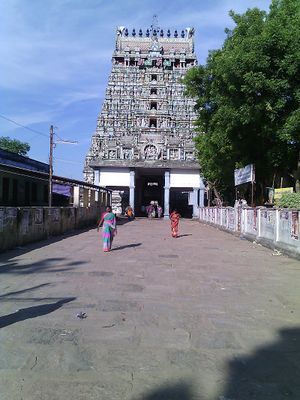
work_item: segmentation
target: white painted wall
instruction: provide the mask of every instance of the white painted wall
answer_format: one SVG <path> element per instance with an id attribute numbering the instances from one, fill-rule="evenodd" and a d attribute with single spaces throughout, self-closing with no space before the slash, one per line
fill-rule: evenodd
<path id="1" fill-rule="evenodd" d="M 130 185 L 130 173 L 129 169 L 106 169 L 104 170 L 100 170 L 99 183 L 100 186 L 122 186 L 129 187 Z"/>
<path id="2" fill-rule="evenodd" d="M 221 213 L 228 213 L 219 220 L 216 217 L 218 210 L 216 207 L 203 207 L 199 209 L 199 217 L 201 221 L 208 222 L 214 225 L 222 226 L 226 229 L 233 231 L 237 231 L 246 236 L 249 235 L 252 241 L 254 237 L 256 241 L 265 240 L 275 247 L 300 255 L 300 211 L 296 210 L 282 209 L 284 210 L 259 208 L 254 209 L 249 207 L 243 209 L 227 207 L 221 209 Z M 241 223 L 239 230 L 237 220 L 240 218 Z"/>
<path id="3" fill-rule="evenodd" d="M 186 170 L 188 171 L 178 170 L 171 170 L 170 173 L 170 187 L 176 188 L 177 187 L 183 188 L 187 187 L 192 188 L 200 188 L 202 182 L 200 178 L 200 175 L 198 171 L 192 171 Z"/>

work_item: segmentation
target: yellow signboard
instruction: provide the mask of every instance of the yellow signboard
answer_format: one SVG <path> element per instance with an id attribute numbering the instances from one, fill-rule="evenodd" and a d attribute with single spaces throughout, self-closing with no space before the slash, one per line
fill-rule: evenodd
<path id="1" fill-rule="evenodd" d="M 288 187 L 284 188 L 277 188 L 273 191 L 275 192 L 274 195 L 274 199 L 277 200 L 275 199 L 280 199 L 284 193 L 293 193 L 293 187 Z"/>

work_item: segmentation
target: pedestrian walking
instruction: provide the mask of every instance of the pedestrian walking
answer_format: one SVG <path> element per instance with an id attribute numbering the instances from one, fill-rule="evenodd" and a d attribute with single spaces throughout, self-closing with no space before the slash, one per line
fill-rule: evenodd
<path id="1" fill-rule="evenodd" d="M 116 218 L 114 213 L 112 213 L 112 207 L 108 206 L 102 216 L 97 228 L 97 231 L 99 231 L 101 225 L 103 224 L 102 229 L 102 233 L 103 251 L 106 252 L 110 252 L 113 240 L 113 239 L 117 232 L 116 223 Z"/>
<path id="2" fill-rule="evenodd" d="M 173 238 L 177 238 L 178 236 L 178 231 L 179 221 L 181 216 L 180 215 L 175 208 L 170 215 L 171 225 L 171 233 Z"/>

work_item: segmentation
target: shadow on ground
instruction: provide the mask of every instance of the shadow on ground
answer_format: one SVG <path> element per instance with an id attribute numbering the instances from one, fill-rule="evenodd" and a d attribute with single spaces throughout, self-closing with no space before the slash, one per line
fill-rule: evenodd
<path id="1" fill-rule="evenodd" d="M 0 301 L 3 302 L 15 302 L 34 301 L 34 302 L 41 301 L 56 301 L 61 299 L 61 297 L 22 297 L 22 295 L 27 294 L 33 291 L 42 289 L 46 286 L 52 286 L 55 284 L 51 283 L 46 283 L 24 289 L 18 291 L 8 292 L 4 294 L 0 295 Z"/>
<path id="2" fill-rule="evenodd" d="M 267 400 L 300 399 L 300 328 L 288 328 L 279 330 L 280 339 L 270 345 L 259 347 L 251 356 L 238 357 L 230 361 L 228 367 L 228 382 L 222 394 L 218 399 L 231 400 Z"/>
<path id="3" fill-rule="evenodd" d="M 161 387 L 142 395 L 141 397 L 135 398 L 132 400 L 193 400 L 192 393 L 189 384 L 182 382 L 172 385 L 166 385 Z"/>
<path id="4" fill-rule="evenodd" d="M 18 310 L 14 313 L 1 317 L 0 318 L 0 329 L 5 327 L 27 319 L 30 319 L 38 317 L 54 312 L 65 304 L 72 301 L 76 299 L 75 297 L 68 297 L 70 298 L 65 298 L 58 301 L 54 303 L 50 303 L 37 306 L 34 306 Z"/>
<path id="5" fill-rule="evenodd" d="M 289 399 L 296 400 L 300 399 L 300 328 L 286 328 L 279 331 L 280 338 L 276 342 L 257 348 L 252 354 L 238 357 L 236 357 L 227 363 L 228 371 L 227 380 L 223 389 L 215 397 L 208 397 L 199 392 L 195 393 L 195 387 L 199 385 L 199 381 L 192 384 L 183 381 L 173 385 L 165 385 L 144 393 L 139 397 L 135 397 L 130 400 L 227 400 L 280 400 Z"/>
<path id="6" fill-rule="evenodd" d="M 86 261 L 81 261 L 63 262 L 67 258 L 61 257 L 47 258 L 47 259 L 29 264 L 23 264 L 21 259 L 14 261 L 10 261 L 10 257 L 6 259 L 2 256 L 0 262 L 0 274 L 28 274 L 32 273 L 55 272 L 64 272 L 72 270 L 75 267 L 79 265 L 86 264 Z"/>
<path id="7" fill-rule="evenodd" d="M 111 249 L 111 251 L 122 250 L 128 248 L 133 248 L 138 247 L 142 245 L 142 243 L 131 243 L 133 244 L 124 245 L 117 247 Z"/>
<path id="8" fill-rule="evenodd" d="M 0 263 L 4 260 L 9 258 L 13 258 L 27 253 L 28 252 L 41 248 L 50 244 L 55 243 L 70 237 L 76 236 L 88 231 L 93 230 L 98 226 L 95 222 L 95 226 L 80 229 L 76 230 L 72 230 L 56 236 L 49 237 L 49 238 L 29 243 L 10 249 L 0 252 Z"/>
<path id="9" fill-rule="evenodd" d="M 117 217 L 117 223 L 118 227 L 120 225 L 124 225 L 126 224 L 134 221 L 134 219 L 128 219 L 127 217 L 121 216 L 122 217 Z"/>
<path id="10" fill-rule="evenodd" d="M 38 285 L 28 288 L 17 291 L 10 292 L 3 294 L 0 295 L 0 299 L 6 298 L 7 297 L 14 296 L 22 294 L 33 291 L 39 289 L 43 288 L 43 287 L 51 285 L 50 283 L 45 283 Z"/>

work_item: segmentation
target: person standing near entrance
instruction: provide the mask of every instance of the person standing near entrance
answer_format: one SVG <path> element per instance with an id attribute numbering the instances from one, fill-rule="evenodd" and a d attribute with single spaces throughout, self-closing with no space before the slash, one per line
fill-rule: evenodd
<path id="1" fill-rule="evenodd" d="M 132 207 L 130 205 L 126 207 L 125 212 L 127 216 L 128 220 L 130 220 L 134 219 L 134 215 Z"/>
<path id="2" fill-rule="evenodd" d="M 103 252 L 110 252 L 113 240 L 113 239 L 117 232 L 116 225 L 116 218 L 114 213 L 112 213 L 112 207 L 108 206 L 102 216 L 97 228 L 97 231 L 99 231 L 101 225 L 103 224 L 102 231 Z"/>
<path id="3" fill-rule="evenodd" d="M 157 214 L 158 218 L 161 218 L 163 213 L 163 209 L 162 208 L 158 203 L 157 208 Z"/>
<path id="4" fill-rule="evenodd" d="M 155 218 L 155 212 L 154 201 L 151 201 L 149 207 L 148 205 L 147 210 L 148 218 Z"/>
<path id="5" fill-rule="evenodd" d="M 170 215 L 171 225 L 171 233 L 173 238 L 177 238 L 178 237 L 178 233 L 179 221 L 181 216 L 180 215 L 175 208 Z"/>

